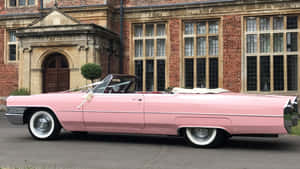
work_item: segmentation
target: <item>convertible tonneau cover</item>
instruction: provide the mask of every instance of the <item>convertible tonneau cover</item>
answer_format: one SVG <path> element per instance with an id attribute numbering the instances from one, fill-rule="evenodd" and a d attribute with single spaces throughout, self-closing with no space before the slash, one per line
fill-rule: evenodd
<path id="1" fill-rule="evenodd" d="M 172 91 L 172 93 L 179 94 L 217 94 L 222 93 L 229 92 L 228 90 L 220 88 L 215 89 L 201 88 L 188 89 L 180 88 L 174 88 Z"/>

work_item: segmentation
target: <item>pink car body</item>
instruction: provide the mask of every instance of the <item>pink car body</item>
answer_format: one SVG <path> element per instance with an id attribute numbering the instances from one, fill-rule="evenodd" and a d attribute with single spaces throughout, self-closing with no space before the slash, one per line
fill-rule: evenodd
<path id="1" fill-rule="evenodd" d="M 212 128 L 222 129 L 231 135 L 247 135 L 251 134 L 264 135 L 269 135 L 288 134 L 290 127 L 294 126 L 298 119 L 295 117 L 285 119 L 285 111 L 288 107 L 296 111 L 297 105 L 295 97 L 283 96 L 268 96 L 231 93 L 211 94 L 173 94 L 119 93 L 94 93 L 92 99 L 79 107 L 84 99 L 85 92 L 73 92 L 68 93 L 61 93 L 45 94 L 29 96 L 13 96 L 8 98 L 7 103 L 8 108 L 14 110 L 7 113 L 8 119 L 14 124 L 26 124 L 26 109 L 31 108 L 45 108 L 51 110 L 56 116 L 62 126 L 65 130 L 72 131 L 104 132 L 115 133 L 131 133 L 148 134 L 179 135 L 180 129 L 193 127 Z M 19 112 L 23 116 L 16 116 Z M 19 110 L 14 109 L 19 107 Z"/>
<path id="2" fill-rule="evenodd" d="M 83 99 L 84 93 L 58 93 L 56 94 L 49 94 L 29 96 L 8 97 L 7 104 L 8 107 L 30 107 L 47 108 L 53 111 L 61 123 L 64 129 L 71 131 L 84 131 L 107 132 L 157 134 L 174 135 L 178 135 L 178 129 L 186 127 L 214 127 L 223 129 L 232 135 L 237 134 L 287 134 L 284 124 L 284 117 L 283 108 L 291 97 L 283 96 L 269 96 L 247 95 L 231 93 L 215 94 L 95 94 L 93 99 L 80 108 L 78 108 Z"/>

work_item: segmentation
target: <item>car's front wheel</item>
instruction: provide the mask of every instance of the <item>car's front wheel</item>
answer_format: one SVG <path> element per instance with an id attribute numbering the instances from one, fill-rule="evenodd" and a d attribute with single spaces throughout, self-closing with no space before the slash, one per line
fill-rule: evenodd
<path id="1" fill-rule="evenodd" d="M 207 148 L 218 147 L 222 145 L 225 141 L 226 136 L 224 132 L 224 131 L 218 129 L 212 128 L 186 128 L 184 131 L 184 135 L 186 139 L 189 144 L 195 147 L 203 148 Z"/>
<path id="2" fill-rule="evenodd" d="M 28 126 L 29 131 L 32 136 L 36 139 L 41 140 L 46 140 L 53 139 L 57 138 L 60 132 L 61 128 L 61 127 L 58 121 L 55 116 L 51 113 L 47 111 L 43 110 L 39 111 L 37 111 L 32 114 L 29 121 Z"/>

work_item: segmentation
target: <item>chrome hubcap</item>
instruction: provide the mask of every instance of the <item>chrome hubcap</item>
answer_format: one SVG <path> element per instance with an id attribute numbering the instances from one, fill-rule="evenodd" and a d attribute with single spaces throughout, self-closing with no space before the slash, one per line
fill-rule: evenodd
<path id="1" fill-rule="evenodd" d="M 212 128 L 189 128 L 186 130 L 187 134 L 187 135 L 190 141 L 197 145 L 201 145 L 204 146 L 209 144 L 213 142 L 216 137 L 217 131 L 216 129 Z"/>
<path id="2" fill-rule="evenodd" d="M 34 129 L 41 134 L 47 134 L 51 129 L 51 125 L 52 125 L 51 121 L 49 117 L 45 115 L 41 115 L 37 117 L 34 121 Z"/>
<path id="3" fill-rule="evenodd" d="M 193 132 L 194 135 L 199 138 L 204 138 L 208 137 L 209 133 L 209 130 L 207 129 L 194 129 Z"/>

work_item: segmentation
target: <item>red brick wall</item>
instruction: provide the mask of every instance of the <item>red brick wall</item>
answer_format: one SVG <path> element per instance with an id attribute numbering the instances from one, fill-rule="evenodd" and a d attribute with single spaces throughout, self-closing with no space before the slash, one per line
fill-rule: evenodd
<path id="1" fill-rule="evenodd" d="M 0 14 L 8 14 L 27 13 L 37 13 L 39 12 L 40 4 L 40 0 L 35 0 L 37 1 L 37 5 L 33 7 L 12 8 L 5 8 L 5 4 L 4 0 L 0 0 Z M 100 5 L 105 4 L 105 0 L 57 0 L 58 6 L 61 7 L 82 6 L 80 5 Z M 44 8 L 50 8 L 54 7 L 54 4 L 55 0 L 48 1 L 44 0 Z"/>
<path id="2" fill-rule="evenodd" d="M 10 93 L 18 88 L 18 70 L 16 65 L 9 64 L 9 65 L 0 64 L 0 97 L 4 96 L 8 96 Z"/>
<path id="3" fill-rule="evenodd" d="M 241 16 L 237 15 L 233 15 L 235 16 L 224 16 L 223 25 L 223 56 L 224 62 L 223 64 L 224 68 L 223 72 L 224 80 L 224 88 L 236 92 L 240 92 L 241 90 L 241 33 L 242 35 L 241 28 Z"/>
<path id="4" fill-rule="evenodd" d="M 181 21 L 178 19 L 174 19 L 169 21 L 170 41 L 170 47 L 169 66 L 168 64 L 169 72 L 169 86 L 172 87 L 179 87 L 180 85 L 180 47 L 181 49 L 180 42 L 180 38 L 181 34 L 180 30 L 180 25 Z"/>
<path id="5" fill-rule="evenodd" d="M 123 25 L 124 26 L 123 29 L 123 45 L 124 49 L 123 62 L 123 72 L 127 74 L 128 74 L 130 69 L 129 65 L 130 61 L 130 49 L 129 51 L 130 45 L 130 31 L 131 27 L 130 23 L 125 21 Z M 117 24 L 114 26 L 118 25 L 118 28 L 120 24 L 115 23 Z"/>
<path id="6" fill-rule="evenodd" d="M 5 35 L 4 37 L 5 31 L 5 29 L 0 29 L 0 65 L 3 64 L 4 64 L 4 39 Z"/>
<path id="7" fill-rule="evenodd" d="M 3 2 L 6 0 L 0 0 L 0 10 L 2 11 L 4 8 L 5 3 Z"/>
<path id="8" fill-rule="evenodd" d="M 5 30 L 4 29 L 0 29 L 0 97 L 4 96 L 8 96 L 12 91 L 18 88 L 18 75 L 17 66 L 13 64 L 4 64 L 4 34 Z"/>

